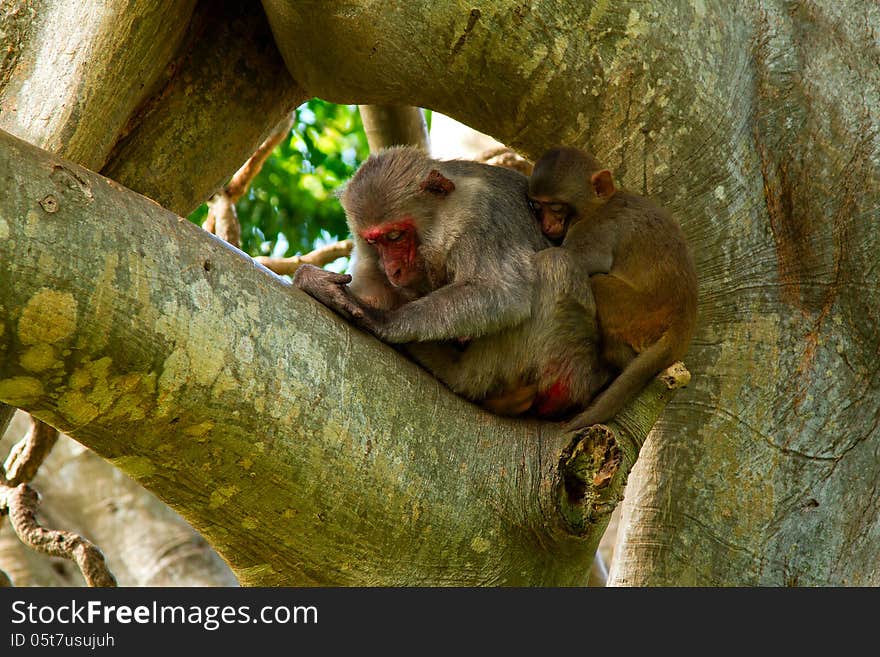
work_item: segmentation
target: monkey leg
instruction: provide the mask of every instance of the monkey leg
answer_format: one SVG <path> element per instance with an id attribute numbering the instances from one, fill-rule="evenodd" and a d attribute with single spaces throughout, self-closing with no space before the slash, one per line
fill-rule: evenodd
<path id="1" fill-rule="evenodd" d="M 612 275 L 596 275 L 591 278 L 595 297 L 600 330 L 604 344 L 603 355 L 608 361 L 622 369 L 620 373 L 603 392 L 598 395 L 585 410 L 567 425 L 568 430 L 580 430 L 590 425 L 608 421 L 659 372 L 674 361 L 672 346 L 673 342 L 670 313 L 653 298 L 640 292 L 624 281 Z"/>
<path id="2" fill-rule="evenodd" d="M 607 381 L 610 375 L 599 356 L 599 330 L 596 315 L 596 307 L 589 278 L 582 269 L 580 253 L 564 247 L 544 249 L 535 255 L 534 260 L 538 283 L 533 304 L 534 349 L 539 355 L 539 387 L 534 409 L 539 416 L 551 418 L 560 417 L 584 408 Z"/>
<path id="3" fill-rule="evenodd" d="M 612 274 L 597 274 L 590 277 L 602 346 L 602 356 L 609 363 L 615 367 L 622 370 L 640 353 L 659 340 L 668 330 L 672 322 L 670 310 L 659 303 L 654 295 L 645 294 L 628 283 Z"/>

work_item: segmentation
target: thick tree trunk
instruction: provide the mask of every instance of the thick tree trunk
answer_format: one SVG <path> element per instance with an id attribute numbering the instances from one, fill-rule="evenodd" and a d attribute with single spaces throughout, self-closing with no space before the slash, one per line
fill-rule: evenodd
<path id="1" fill-rule="evenodd" d="M 879 584 L 876 547 L 880 538 L 880 491 L 876 444 L 880 438 L 880 233 L 876 230 L 880 209 L 880 4 L 858 0 L 834 3 L 769 0 L 729 3 L 656 0 L 649 2 L 501 2 L 472 8 L 452 3 L 299 2 L 263 0 L 277 41 L 293 76 L 312 92 L 333 101 L 412 104 L 445 112 L 534 157 L 557 142 L 587 146 L 616 171 L 626 186 L 659 199 L 679 218 L 694 252 L 701 284 L 699 328 L 687 359 L 695 384 L 675 400 L 648 441 L 629 488 L 613 580 L 617 584 Z M 319 42 L 339 45 L 314 58 Z"/>
<path id="2" fill-rule="evenodd" d="M 105 179 L 0 133 L 0 231 L 0 401 L 23 408 L 101 454 L 176 508 L 217 548 L 244 584 L 584 584 L 595 549 L 643 439 L 671 394 L 659 379 L 620 417 L 617 433 L 593 431 L 575 442 L 555 425 L 496 419 L 456 396 L 389 347 L 351 328 L 318 304 L 201 229 Z"/>
<path id="3" fill-rule="evenodd" d="M 205 199 L 249 156 L 273 121 L 306 97 L 286 71 L 271 38 L 265 17 L 235 2 L 204 2 L 194 11 L 195 1 L 146 3 L 133 2 L 75 3 L 11 0 L 0 9 L 0 34 L 4 35 L 0 66 L 0 128 L 96 170 L 111 170 L 113 176 L 183 213 Z M 177 582 L 229 584 L 230 577 L 210 554 L 197 555 L 196 536 L 164 513 L 156 499 L 130 488 L 126 493 L 130 514 L 139 514 L 136 524 L 153 532 L 136 550 L 120 555 L 107 533 L 78 521 L 87 533 L 100 537 L 124 584 L 158 583 L 173 571 Z M 65 482 L 77 489 L 120 490 L 121 483 L 108 481 L 113 471 L 85 458 L 70 461 L 64 471 Z M 3 554 L 28 554 L 27 568 L 17 568 L 4 560 L 15 581 L 51 583 L 54 571 L 45 556 L 27 552 L 8 531 L 12 547 Z M 181 554 L 191 540 L 194 546 L 186 575 L 178 570 Z M 124 514 L 112 514 L 112 518 L 94 520 L 106 530 Z M 158 558 L 168 567 L 168 572 L 148 573 Z M 151 548 L 164 549 L 172 539 L 176 546 L 165 555 L 150 552 Z M 55 499 L 44 513 L 62 508 L 65 502 Z M 37 480 L 44 493 L 50 493 L 47 482 Z M 163 521 L 169 532 L 158 531 Z M 118 538 L 135 534 L 130 530 Z"/>
<path id="4" fill-rule="evenodd" d="M 12 0 L 0 10 L 0 33 L 6 36 L 0 59 L 0 129 L 105 174 L 180 214 L 188 214 L 226 182 L 288 112 L 309 97 L 290 77 L 273 42 L 264 15 L 249 6 L 229 0 L 204 2 L 165 0 L 154 2 L 121 1 L 89 4 L 51 0 Z"/>

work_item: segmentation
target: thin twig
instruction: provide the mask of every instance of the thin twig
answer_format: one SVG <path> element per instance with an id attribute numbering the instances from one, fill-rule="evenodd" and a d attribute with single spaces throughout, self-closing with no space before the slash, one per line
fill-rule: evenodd
<path id="1" fill-rule="evenodd" d="M 12 447 L 5 463 L 6 476 L 10 486 L 14 486 L 32 481 L 41 465 L 56 443 L 59 435 L 58 430 L 36 419 L 31 416 L 31 428 L 27 435 Z"/>
<path id="2" fill-rule="evenodd" d="M 238 171 L 233 176 L 228 183 L 208 201 L 209 212 L 202 226 L 205 230 L 217 235 L 238 249 L 241 243 L 241 229 L 235 209 L 235 204 L 244 194 L 275 148 L 289 134 L 295 116 L 291 113 L 284 118 Z"/>
<path id="3" fill-rule="evenodd" d="M 239 200 L 244 194 L 276 146 L 286 138 L 292 128 L 294 120 L 294 114 L 290 112 L 276 127 L 241 168 L 236 172 L 225 187 L 224 190 L 233 202 Z"/>
<path id="4" fill-rule="evenodd" d="M 320 267 L 342 257 L 350 255 L 353 248 L 353 240 L 345 240 L 336 243 L 324 246 L 306 254 L 287 258 L 278 258 L 262 256 L 257 256 L 256 261 L 265 266 L 276 274 L 283 275 L 292 275 L 302 264 L 309 264 Z"/>
<path id="5" fill-rule="evenodd" d="M 41 527 L 36 518 L 39 501 L 39 494 L 27 484 L 20 484 L 14 488 L 0 487 L 0 503 L 5 499 L 5 504 L 0 504 L 7 509 L 13 530 L 24 543 L 36 550 L 53 556 L 66 558 L 75 561 L 89 586 L 98 587 L 116 587 L 116 581 L 106 564 L 102 552 L 89 541 L 74 533 L 61 530 L 51 530 Z"/>

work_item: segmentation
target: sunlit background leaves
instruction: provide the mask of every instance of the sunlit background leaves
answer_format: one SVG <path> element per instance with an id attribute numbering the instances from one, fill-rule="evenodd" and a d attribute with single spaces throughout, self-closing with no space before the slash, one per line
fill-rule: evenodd
<path id="1" fill-rule="evenodd" d="M 350 177 L 369 153 L 357 105 L 337 105 L 314 99 L 296 109 L 294 124 L 290 135 L 276 148 L 236 207 L 242 230 L 242 250 L 253 256 L 261 255 L 286 256 L 308 252 L 317 246 L 347 238 L 348 232 L 343 211 L 335 195 L 337 188 Z M 188 218 L 200 226 L 207 214 L 207 206 L 203 205 Z"/>

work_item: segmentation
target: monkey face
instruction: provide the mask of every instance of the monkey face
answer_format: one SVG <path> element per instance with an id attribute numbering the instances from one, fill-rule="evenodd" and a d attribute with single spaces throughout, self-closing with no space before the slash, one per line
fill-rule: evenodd
<path id="1" fill-rule="evenodd" d="M 540 222 L 542 232 L 550 239 L 556 241 L 561 240 L 565 235 L 572 213 L 571 207 L 566 203 L 547 197 L 530 197 L 530 206 L 536 218 Z"/>
<path id="2" fill-rule="evenodd" d="M 414 219 L 406 217 L 400 220 L 394 220 L 373 226 L 361 232 L 360 236 L 376 251 L 379 262 L 385 273 L 387 279 L 394 287 L 413 289 L 421 286 L 425 276 L 425 269 L 418 252 L 419 241 Z"/>

